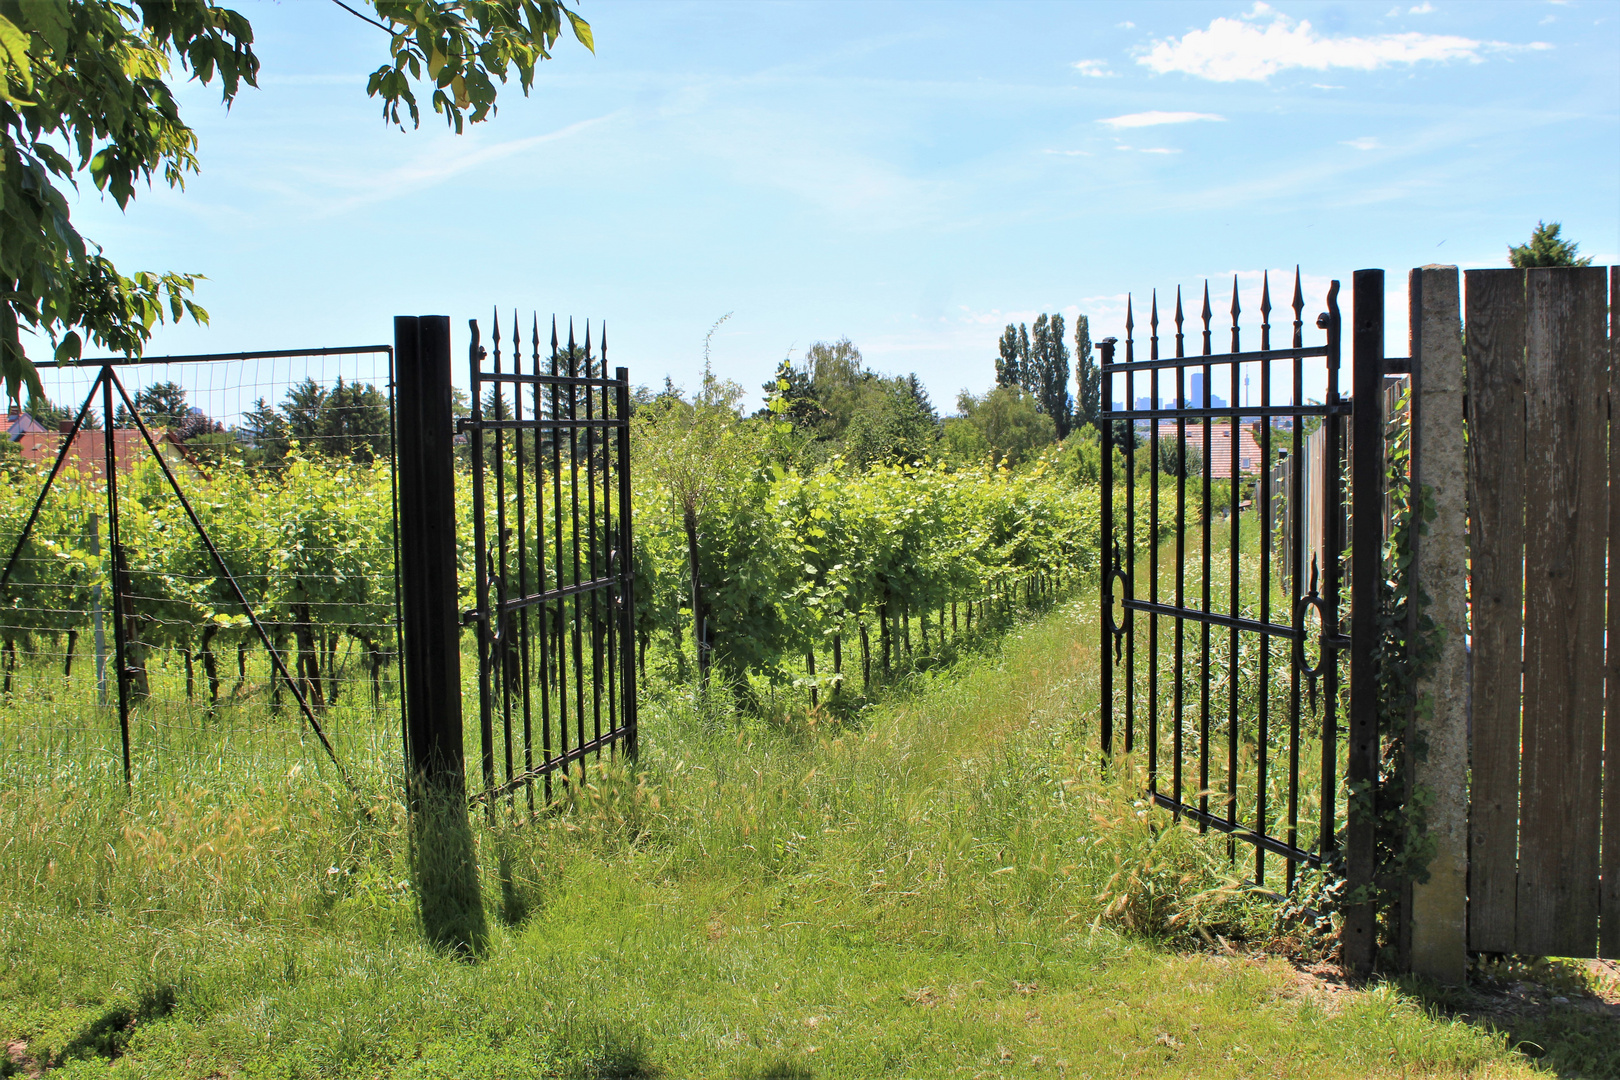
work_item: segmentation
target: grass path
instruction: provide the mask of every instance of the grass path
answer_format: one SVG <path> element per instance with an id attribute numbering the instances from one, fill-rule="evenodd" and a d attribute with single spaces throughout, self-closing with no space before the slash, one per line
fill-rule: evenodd
<path id="1" fill-rule="evenodd" d="M 929 676 L 853 728 L 831 729 L 813 716 L 739 726 L 676 700 L 648 707 L 641 773 L 604 769 L 559 813 L 481 832 L 481 860 L 492 929 L 486 956 L 474 963 L 435 955 L 418 944 L 402 818 L 381 764 L 363 801 L 304 773 L 190 777 L 132 800 L 90 785 L 6 783 L 0 801 L 0 1027 L 18 1074 L 54 1065 L 48 1076 L 279 1077 L 1191 1077 L 1542 1076 L 1500 1037 L 1435 1017 L 1391 987 L 1325 994 L 1282 959 L 1172 948 L 1187 919 L 1242 928 L 1266 916 L 1220 890 L 1222 845 L 1207 843 L 1136 802 L 1134 779 L 1103 782 L 1094 752 L 1095 602 L 1054 610 L 1008 636 L 996 652 Z"/>

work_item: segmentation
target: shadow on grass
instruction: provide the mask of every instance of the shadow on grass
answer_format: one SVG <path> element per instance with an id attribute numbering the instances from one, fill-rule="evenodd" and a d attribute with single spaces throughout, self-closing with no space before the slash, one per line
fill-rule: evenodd
<path id="1" fill-rule="evenodd" d="M 1474 961 L 1468 988 L 1448 987 L 1417 977 L 1401 978 L 1397 985 L 1438 1014 L 1504 1034 L 1510 1048 L 1563 1078 L 1620 1078 L 1620 1000 L 1600 988 L 1581 961 L 1503 958 Z"/>
<path id="2" fill-rule="evenodd" d="M 644 1037 L 640 1032 L 625 1032 L 613 1026 L 597 1024 L 574 1025 L 568 1023 L 562 1033 L 561 1055 L 565 1063 L 559 1073 L 570 1080 L 652 1080 L 664 1076 L 664 1071 L 652 1059 Z"/>
<path id="3" fill-rule="evenodd" d="M 772 1057 L 761 1062 L 745 1064 L 738 1073 L 738 1080 L 813 1080 L 814 1074 L 810 1068 L 802 1063 L 783 1057 Z"/>
<path id="4" fill-rule="evenodd" d="M 54 1065 L 61 1065 L 67 1061 L 100 1058 L 110 1061 L 122 1055 L 137 1028 L 143 1023 L 168 1016 L 176 1006 L 177 996 L 174 987 L 163 985 L 145 990 L 133 1004 L 120 1004 L 109 1008 L 64 1046 L 55 1056 Z"/>

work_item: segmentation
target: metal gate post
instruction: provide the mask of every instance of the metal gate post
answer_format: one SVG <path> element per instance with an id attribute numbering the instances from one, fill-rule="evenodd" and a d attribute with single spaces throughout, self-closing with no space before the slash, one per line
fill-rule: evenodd
<path id="1" fill-rule="evenodd" d="M 450 324 L 446 316 L 400 317 L 395 318 L 397 442 L 395 449 L 399 492 L 399 519 L 396 525 L 400 548 L 408 778 L 412 819 L 413 863 L 425 932 L 433 943 L 460 951 L 480 948 L 486 932 L 475 851 L 467 813 L 461 698 L 460 628 L 458 615 Z"/>
<path id="2" fill-rule="evenodd" d="M 1375 899 L 1377 787 L 1379 776 L 1378 700 L 1379 696 L 1378 641 L 1379 585 L 1382 573 L 1383 509 L 1385 499 L 1383 390 L 1384 382 L 1384 271 L 1373 269 L 1354 272 L 1353 385 L 1351 488 L 1352 497 L 1350 730 L 1346 779 L 1349 791 L 1346 849 L 1346 875 L 1351 899 L 1343 929 L 1344 963 L 1356 975 L 1370 975 L 1377 955 L 1377 909 Z"/>

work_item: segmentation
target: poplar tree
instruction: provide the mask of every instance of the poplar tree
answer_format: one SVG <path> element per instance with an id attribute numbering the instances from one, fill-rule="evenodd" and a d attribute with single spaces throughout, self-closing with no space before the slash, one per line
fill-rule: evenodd
<path id="1" fill-rule="evenodd" d="M 1042 314 L 1037 318 L 1032 331 L 1031 356 L 1024 389 L 1034 396 L 1038 409 L 1052 418 L 1058 439 L 1065 438 L 1071 428 L 1073 407 L 1069 390 L 1070 356 L 1064 337 L 1065 325 L 1061 314 Z"/>
<path id="2" fill-rule="evenodd" d="M 1101 372 L 1093 355 L 1088 316 L 1077 315 L 1074 332 L 1075 345 L 1074 352 L 1077 382 L 1079 389 L 1076 417 L 1077 424 L 1089 424 L 1098 428 L 1103 405 Z"/>

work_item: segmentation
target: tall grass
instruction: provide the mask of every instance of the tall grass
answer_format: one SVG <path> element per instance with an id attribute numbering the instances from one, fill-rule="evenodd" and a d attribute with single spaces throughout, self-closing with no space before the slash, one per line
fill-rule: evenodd
<path id="1" fill-rule="evenodd" d="M 475 827 L 491 934 L 481 959 L 455 959 L 422 944 L 409 885 L 410 850 L 392 751 L 353 768 L 355 790 L 308 762 L 206 755 L 126 794 L 117 772 L 12 766 L 0 792 L 0 1035 L 26 1041 L 30 1060 L 134 1076 L 430 1077 L 611 1076 L 1283 1075 L 1344 1076 L 1523 1072 L 1499 1039 L 1432 1019 L 1396 993 L 1361 995 L 1329 1008 L 1292 992 L 1287 966 L 1164 948 L 1252 930 L 1266 914 L 1230 887 L 1221 842 L 1178 827 L 1140 801 L 1140 772 L 1127 761 L 1107 770 L 1095 755 L 1095 600 L 1067 603 L 948 669 L 917 672 L 884 704 L 843 725 L 816 713 L 738 721 L 704 698 L 666 690 L 648 701 L 640 762 L 607 762 L 566 788 L 556 807 L 531 819 L 521 801 Z"/>

